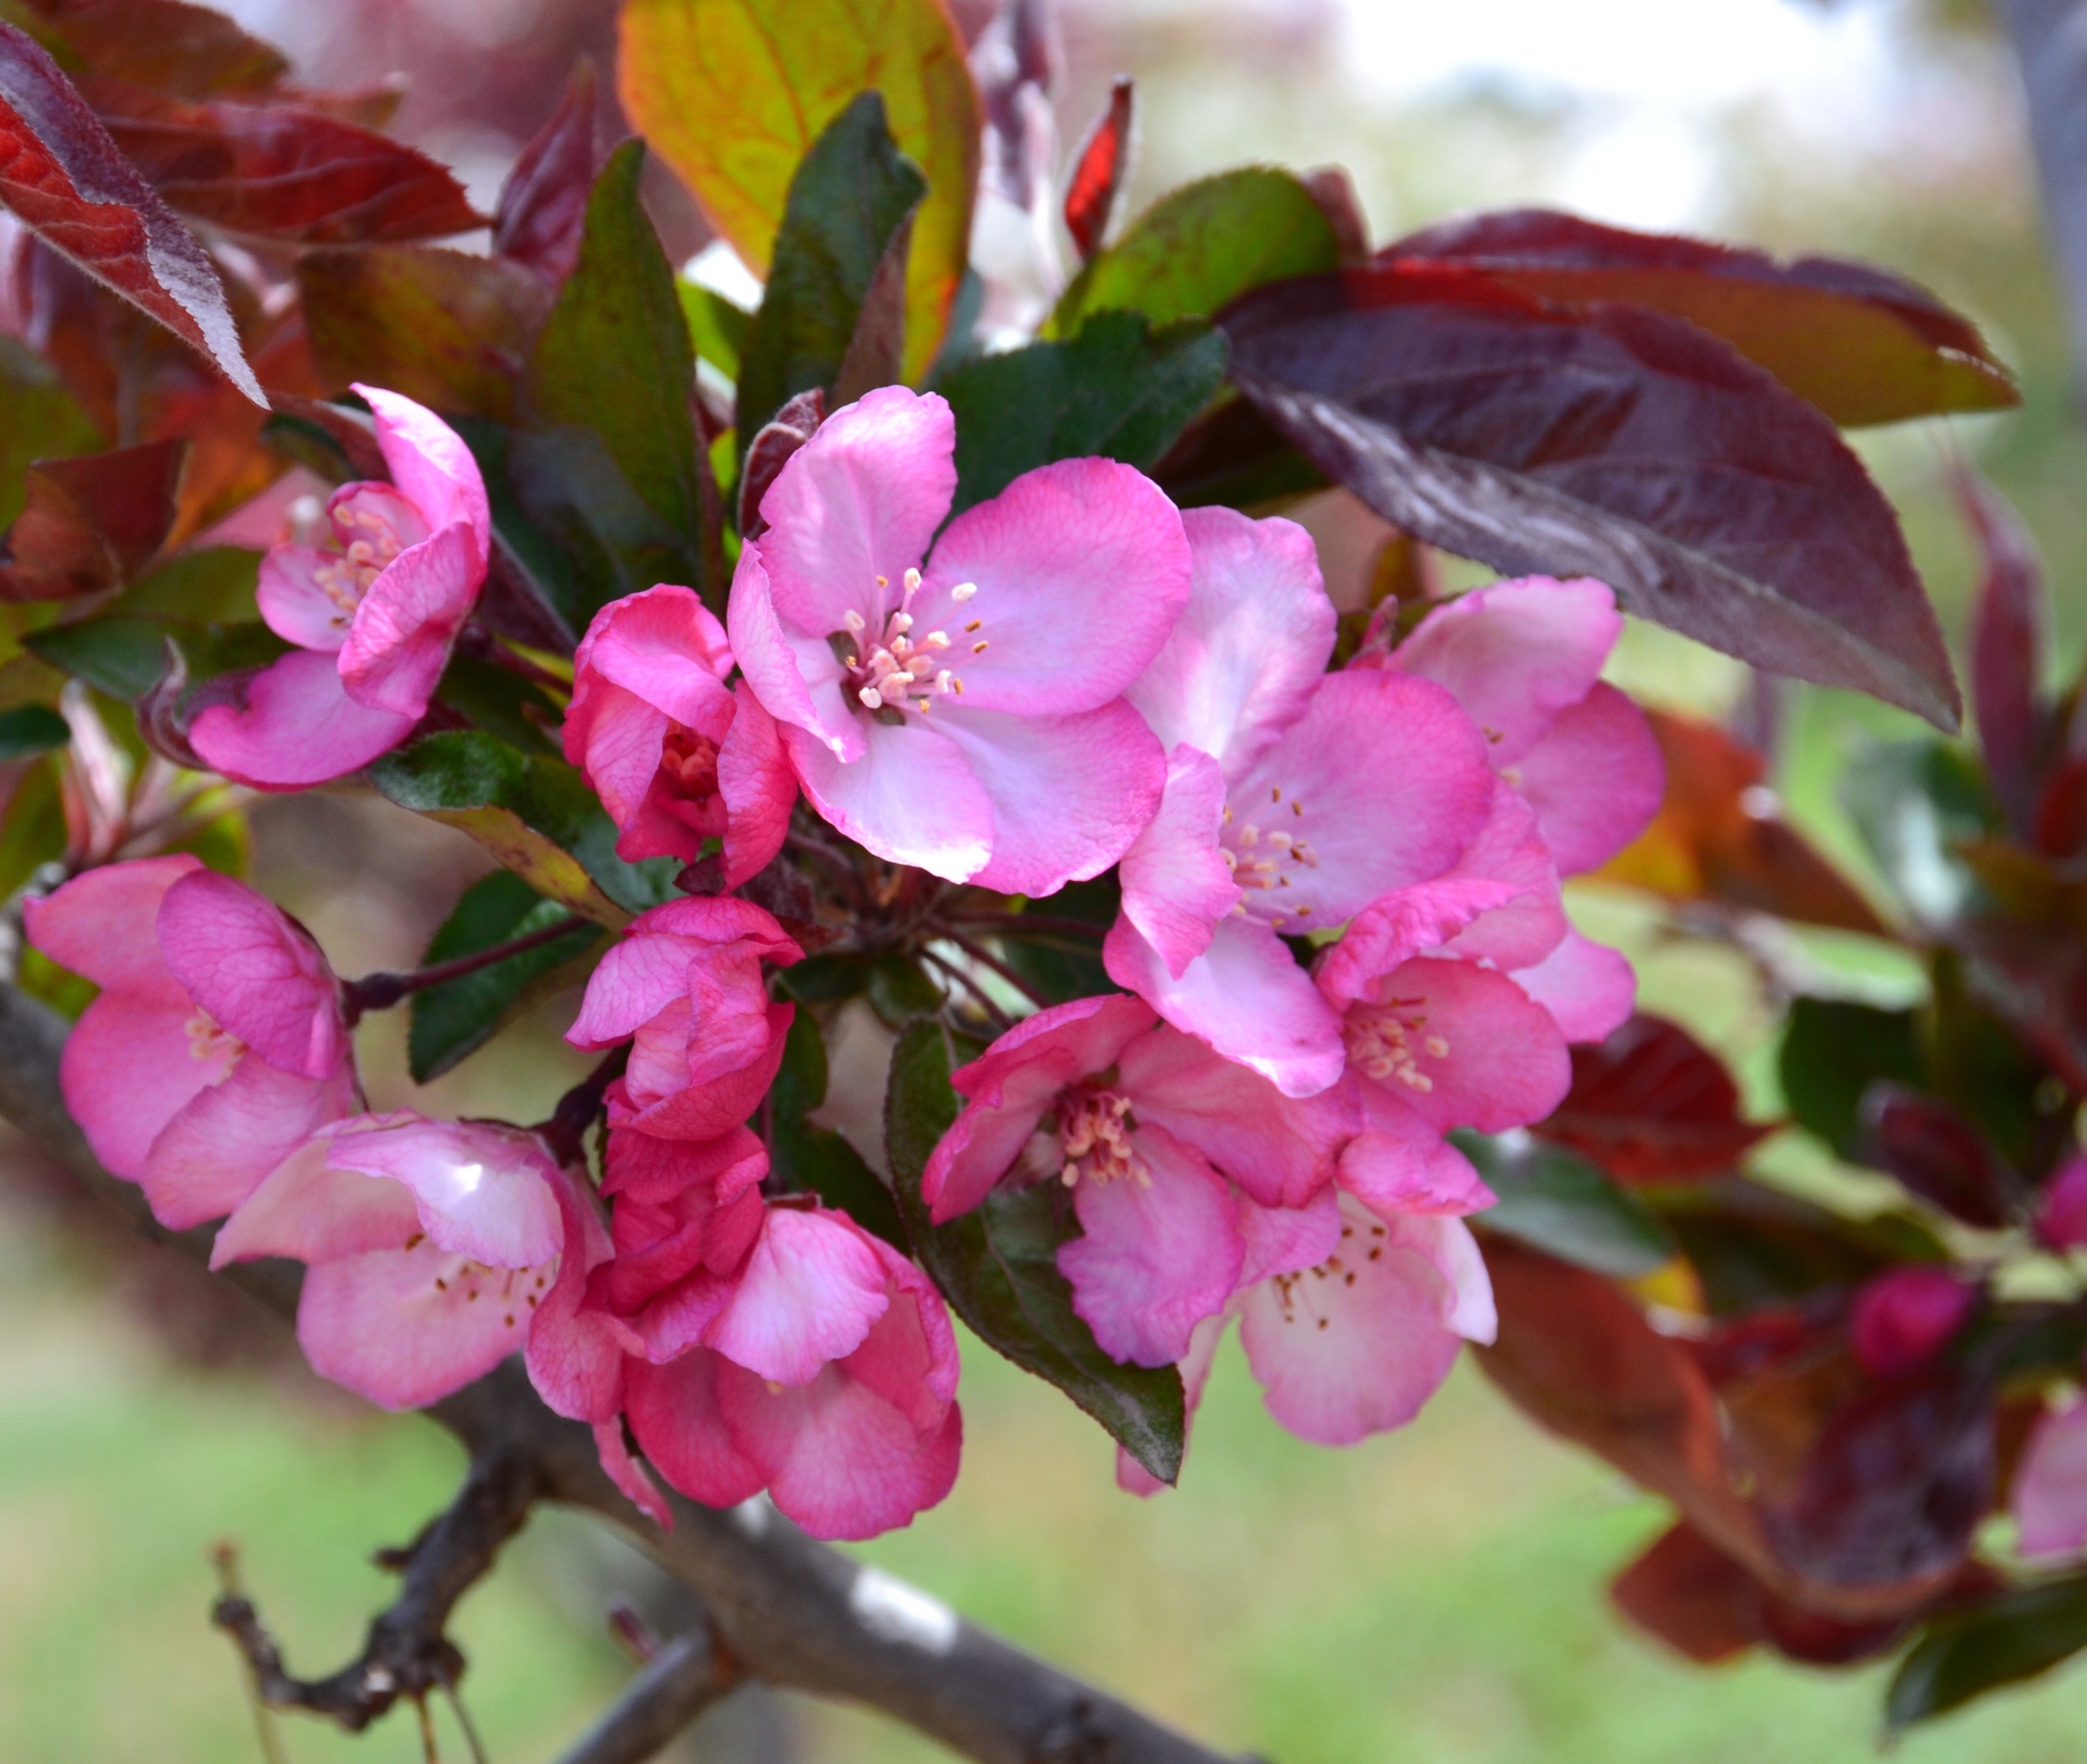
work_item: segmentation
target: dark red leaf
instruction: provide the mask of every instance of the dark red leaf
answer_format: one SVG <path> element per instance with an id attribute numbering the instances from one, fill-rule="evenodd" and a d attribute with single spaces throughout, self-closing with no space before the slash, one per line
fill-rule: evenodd
<path id="1" fill-rule="evenodd" d="M 0 560 L 0 599 L 14 601 L 70 599 L 122 586 L 159 552 L 177 517 L 179 481 L 189 443 L 169 439 L 101 453 L 36 463 L 26 472 L 26 505 L 7 534 L 4 560 Z"/>
<path id="2" fill-rule="evenodd" d="M 1912 1192 L 1967 1223 L 1989 1230 L 2007 1223 L 2010 1180 L 1997 1155 L 1980 1131 L 1948 1103 L 1891 1083 L 1873 1084 L 1863 1102 L 1866 1161 L 1889 1172 Z"/>
<path id="3" fill-rule="evenodd" d="M 1960 708 L 1946 650 L 1891 506 L 1825 418 L 1719 339 L 1664 313 L 1607 303 L 1570 312 L 1464 268 L 1396 263 L 1273 284 L 1248 294 L 1219 316 L 1232 343 L 1232 378 L 1309 459 L 1407 532 L 1510 573 L 1591 574 L 1611 583 L 1627 609 L 1773 671 L 1869 692 L 1953 730 Z"/>
<path id="4" fill-rule="evenodd" d="M 1573 1085 L 1562 1104 L 1534 1131 L 1581 1152 L 1623 1182 L 1668 1182 L 1723 1174 L 1773 1128 L 1740 1120 L 1738 1091 L 1719 1059 L 1677 1025 L 1655 1016 L 1639 1013 L 1598 1045 L 1572 1048 Z"/>
<path id="5" fill-rule="evenodd" d="M 2038 851 L 2062 860 L 2076 857 L 2087 845 L 2087 760 L 2073 759 L 2057 766 L 2044 782 L 2035 800 L 2030 834 Z"/>
<path id="6" fill-rule="evenodd" d="M 1959 505 L 1979 546 L 1985 567 L 1974 609 L 1969 687 L 1989 785 L 2017 832 L 2027 836 L 2033 828 L 2037 782 L 2044 763 L 2044 729 L 2038 699 L 2048 611 L 2044 573 L 2033 540 L 2004 498 L 1968 464 L 1959 462 L 1952 474 Z"/>
<path id="7" fill-rule="evenodd" d="M 231 233 L 309 245 L 412 241 L 468 231 L 486 224 L 449 171 L 415 149 L 370 129 L 290 103 L 186 102 L 116 81 L 92 80 L 83 87 L 116 143 L 174 209 Z"/>
<path id="8" fill-rule="evenodd" d="M 791 398 L 757 435 L 749 448 L 740 485 L 738 508 L 739 529 L 743 538 L 758 538 L 767 526 L 759 514 L 760 501 L 789 458 L 815 433 L 824 417 L 824 399 L 820 389 L 815 388 Z"/>
<path id="9" fill-rule="evenodd" d="M 1300 182 L 1323 213 L 1338 242 L 1342 266 L 1358 266 L 1367 261 L 1370 254 L 1368 222 L 1347 169 L 1333 164 L 1300 174 Z"/>
<path id="10" fill-rule="evenodd" d="M 1462 263 L 1545 299 L 1582 309 L 1597 301 L 1620 301 L 1666 311 L 1718 335 L 1844 426 L 1855 426 L 1956 411 L 2002 408 L 2020 402 L 2012 378 L 1990 353 L 1975 327 L 1910 281 L 1871 266 L 1818 257 L 1782 263 L 1763 253 L 1693 239 L 1630 232 L 1553 211 L 1518 209 L 1441 223 L 1387 246 L 1378 258 Z"/>
<path id="11" fill-rule="evenodd" d="M 258 93 L 275 88 L 288 73 L 288 64 L 277 49 L 245 32 L 225 14 L 182 0 L 29 0 L 33 9 L 62 36 L 85 73 L 129 81 L 187 100 Z"/>
<path id="12" fill-rule="evenodd" d="M 493 230 L 495 250 L 562 282 L 577 263 L 586 204 L 599 167 L 595 152 L 596 82 L 592 62 L 584 59 L 576 68 L 561 104 L 527 145 L 501 190 Z"/>
<path id="13" fill-rule="evenodd" d="M 1128 177 L 1131 152 L 1134 112 L 1133 81 L 1128 75 L 1115 80 L 1107 106 L 1076 155 L 1064 200 L 1064 220 L 1083 262 L 1101 248 L 1116 204 Z"/>
<path id="14" fill-rule="evenodd" d="M 255 405 L 267 401 L 247 362 L 216 271 L 204 250 L 123 155 L 47 53 L 16 28 L 0 22 L 0 200 L 44 241 L 206 355 Z"/>

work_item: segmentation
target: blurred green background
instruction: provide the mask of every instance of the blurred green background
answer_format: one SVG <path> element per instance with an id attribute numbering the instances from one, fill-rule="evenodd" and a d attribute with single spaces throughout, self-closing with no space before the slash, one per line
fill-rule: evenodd
<path id="1" fill-rule="evenodd" d="M 1086 0 L 1067 7 L 1066 130 L 1074 134 L 1116 71 L 1135 72 L 1145 104 L 1136 201 L 1193 174 L 1254 158 L 1349 165 L 1380 239 L 1469 206 L 1561 201 L 1622 221 L 1876 259 L 1921 278 L 1984 324 L 2023 377 L 2025 408 L 2008 416 L 1857 439 L 1895 498 L 1958 650 L 1973 564 L 1938 478 L 1945 448 L 1965 447 L 2023 510 L 2054 567 L 2060 656 L 2070 665 L 2087 633 L 2087 465 L 2006 53 L 1981 5 L 1904 0 L 1421 4 L 1419 0 Z M 1604 1581 L 1666 1522 L 1656 1504 L 1524 1424 L 1468 1365 L 1412 1429 L 1343 1453 L 1305 1448 L 1269 1422 L 1233 1346 L 1220 1358 L 1182 1490 L 1146 1504 L 1116 1493 L 1107 1442 L 1056 1395 L 967 1343 L 965 1473 L 946 1505 L 861 1552 L 1211 1742 L 1292 1764 L 1365 1759 L 1827 1764 L 1873 1751 L 1881 1669 L 1829 1675 L 1758 1658 L 1705 1672 L 1624 1630 L 1604 1603 Z M 249 1585 L 300 1670 L 330 1670 L 387 1594 L 369 1551 L 409 1538 L 454 1486 L 460 1457 L 432 1426 L 370 1416 L 286 1365 L 223 1364 L 225 1332 L 54 1208 L 18 1147 L 0 1190 L 0 1760 L 220 1761 L 263 1757 L 235 1657 L 207 1624 L 213 1542 L 236 1539 Z M 630 1671 L 603 1622 L 612 1589 L 643 1569 L 589 1524 L 545 1514 L 460 1614 L 469 1705 L 498 1764 L 535 1764 L 577 1732 Z M 361 801 L 318 796 L 268 805 L 256 818 L 257 880 L 308 920 L 345 971 L 410 962 L 479 861 L 460 839 Z M 477 43 L 483 79 L 527 49 L 597 32 L 608 6 L 488 0 L 327 7 L 254 0 L 232 10 L 289 45 L 317 81 L 424 68 L 403 118 L 409 132 L 493 181 L 515 150 L 454 99 L 463 62 L 425 46 Z M 1756 1110 L 1772 1115 L 1772 1017 L 1732 953 L 1677 938 L 1639 902 L 1588 893 L 1578 910 L 1640 957 L 1645 1005 L 1688 1021 L 1742 1065 Z M 736 1698 L 702 1725 L 682 1755 L 712 1760 L 901 1760 L 939 1754 L 873 1716 Z M 2087 1752 L 2087 1675 L 1999 1696 L 1905 1741 L 1907 1764 L 2071 1761 Z M 1793 691 L 1778 782 L 1794 815 L 1860 871 L 1832 781 L 1852 745 L 1908 726 L 1864 700 Z M 434 1111 L 539 1113 L 572 1067 L 555 1038 L 566 1004 L 415 1100 Z M 1644 696 L 1716 715 L 1746 689 L 1737 667 L 1661 633 L 1633 631 L 1615 671 Z M 413 1721 L 398 1715 L 357 1741 L 302 1721 L 279 1723 L 281 1754 L 295 1760 L 419 1758 Z M 1308 509 L 1335 590 L 1358 580 L 1381 528 L 1340 497 Z M 1918 982 L 1877 952 L 1814 939 L 1795 953 L 1883 990 Z M 407 1098 L 394 1023 L 361 1032 L 378 1106 Z M 1818 1161 L 1785 1142 L 1767 1159 L 1794 1180 L 1816 1180 Z M 444 1715 L 443 1757 L 467 1755 Z"/>

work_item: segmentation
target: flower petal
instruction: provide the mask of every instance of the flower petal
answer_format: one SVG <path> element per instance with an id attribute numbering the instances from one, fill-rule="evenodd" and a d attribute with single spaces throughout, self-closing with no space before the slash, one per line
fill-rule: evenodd
<path id="1" fill-rule="evenodd" d="M 1197 749 L 1182 744 L 1169 754 L 1166 783 L 1158 811 L 1121 860 L 1122 911 L 1178 979 L 1187 963 L 1208 947 L 1214 927 L 1243 896 L 1223 860 L 1218 838 L 1225 798 L 1225 783 L 1216 760 Z"/>
<path id="2" fill-rule="evenodd" d="M 773 605 L 772 586 L 759 546 L 749 541 L 742 549 L 727 607 L 730 645 L 750 689 L 773 718 L 806 732 L 842 760 L 853 762 L 862 755 L 866 722 L 843 697 L 844 669 L 822 637 L 786 631 Z"/>
<path id="3" fill-rule="evenodd" d="M 265 554 L 259 570 L 256 591 L 257 610 L 269 629 L 294 645 L 308 650 L 334 653 L 346 642 L 355 610 L 322 586 L 320 572 L 341 567 L 339 552 L 288 542 L 273 546 Z"/>
<path id="4" fill-rule="evenodd" d="M 1629 1019 L 1635 1005 L 1635 972 L 1623 954 L 1570 929 L 1555 951 L 1540 963 L 1514 971 L 1513 979 L 1532 1000 L 1549 1011 L 1568 1042 L 1599 1042 Z"/>
<path id="5" fill-rule="evenodd" d="M 797 778 L 785 750 L 778 726 L 743 680 L 734 688 L 735 715 L 718 752 L 718 781 L 728 818 L 722 842 L 726 887 L 737 887 L 764 868 L 782 849 L 799 792 Z"/>
<path id="6" fill-rule="evenodd" d="M 173 1116 L 152 1143 L 139 1179 L 157 1218 L 171 1229 L 180 1230 L 224 1216 L 240 1207 L 270 1173 L 325 1124 L 350 1117 L 358 1105 L 353 1071 L 344 1066 L 321 1080 L 288 1073 L 251 1056 L 242 1058 L 224 1083 L 201 1091 Z"/>
<path id="7" fill-rule="evenodd" d="M 1373 982 L 1369 998 L 1350 1007 L 1344 1023 L 1352 1061 L 1358 1073 L 1379 1083 L 1439 1130 L 1462 1125 L 1492 1133 L 1541 1120 L 1562 1099 L 1571 1084 L 1571 1064 L 1558 1024 L 1509 978 L 1464 960 L 1419 957 Z M 1371 1057 L 1379 1046 L 1388 1051 L 1382 1061 Z"/>
<path id="8" fill-rule="evenodd" d="M 186 853 L 143 859 L 86 870 L 44 897 L 28 896 L 22 906 L 28 941 L 46 957 L 107 989 L 180 989 L 161 956 L 156 929 L 160 900 L 177 880 L 203 868 L 200 860 Z"/>
<path id="9" fill-rule="evenodd" d="M 2023 1557 L 2033 1560 L 2074 1554 L 2087 1543 L 2087 1397 L 2040 1418 L 2013 1483 L 2011 1502 L 2018 1527 L 2017 1549 Z"/>
<path id="10" fill-rule="evenodd" d="M 418 720 L 425 712 L 448 661 L 453 642 L 475 603 L 484 576 L 483 556 L 470 528 L 458 523 L 439 529 L 425 541 L 405 551 L 381 572 L 362 598 L 336 662 L 348 696 L 363 707 Z"/>
<path id="11" fill-rule="evenodd" d="M 348 1047 L 333 974 L 316 944 L 276 906 L 246 886 L 211 870 L 196 870 L 179 879 L 166 893 L 157 918 L 157 936 L 170 971 L 209 1014 L 273 1067 L 316 1079 L 328 1076 L 347 1059 Z"/>
<path id="12" fill-rule="evenodd" d="M 433 1121 L 412 1118 L 333 1140 L 329 1165 L 401 1182 L 415 1196 L 420 1224 L 436 1245 L 492 1268 L 529 1267 L 557 1257 L 564 1235 L 553 1182 L 557 1170 L 534 1134 L 488 1123 Z"/>
<path id="13" fill-rule="evenodd" d="M 1559 874 L 1574 875 L 1596 868 L 1633 841 L 1657 812 L 1665 787 L 1664 759 L 1644 712 L 1618 690 L 1599 681 L 1581 702 L 1562 711 L 1542 737 L 1511 767 L 1513 782 L 1534 810 Z"/>
<path id="14" fill-rule="evenodd" d="M 60 1082 L 66 1104 L 99 1160 L 114 1175 L 140 1181 L 153 1144 L 168 1123 L 203 1090 L 225 1079 L 237 1049 L 220 1037 L 193 1035 L 191 1027 L 203 1014 L 170 983 L 161 990 L 107 990 L 89 1005 L 68 1038 L 61 1056 Z"/>
<path id="15" fill-rule="evenodd" d="M 815 738 L 786 723 L 782 730 L 786 750 L 813 808 L 842 833 L 890 862 L 917 867 L 949 881 L 965 881 L 982 869 L 993 852 L 994 806 L 966 757 L 940 724 L 930 729 L 910 717 L 901 727 L 859 719 L 863 755 L 845 763 Z"/>
<path id="16" fill-rule="evenodd" d="M 1464 1215 L 1495 1205 L 1498 1199 L 1466 1156 L 1410 1105 L 1386 1086 L 1365 1082 L 1357 1086 L 1364 1106 L 1365 1127 L 1341 1149 L 1338 1184 L 1383 1216 L 1396 1213 Z"/>
<path id="17" fill-rule="evenodd" d="M 199 712 L 189 730 L 190 744 L 211 768 L 233 781 L 263 790 L 300 789 L 351 774 L 398 745 L 410 734 L 417 719 L 357 703 L 347 695 L 333 655 L 298 650 L 281 657 L 246 683 L 240 704 L 214 704 Z"/>
<path id="18" fill-rule="evenodd" d="M 651 1465 L 670 1485 L 691 1498 L 714 1508 L 731 1507 L 760 1492 L 767 1480 L 764 1471 L 740 1451 L 717 1406 L 718 1374 L 727 1363 L 706 1350 L 697 1349 L 663 1366 L 635 1360 L 626 1365 L 626 1414 L 639 1445 Z"/>
<path id="19" fill-rule="evenodd" d="M 402 1183 L 332 1165 L 329 1160 L 336 1138 L 387 1125 L 393 1117 L 365 1117 L 329 1132 L 320 1132 L 291 1152 L 236 1207 L 214 1241 L 212 1268 L 270 1255 L 313 1265 L 382 1250 L 402 1250 L 422 1233 L 414 1196 Z"/>
<path id="20" fill-rule="evenodd" d="M 761 1378 L 786 1386 L 806 1383 L 824 1365 L 854 1351 L 889 1305 L 883 1267 L 859 1232 L 841 1216 L 771 1207 L 759 1238 L 724 1309 L 705 1332 L 705 1345 Z"/>
<path id="21" fill-rule="evenodd" d="M 431 531 L 460 522 L 470 530 L 481 575 L 489 554 L 491 523 L 485 486 L 474 458 L 459 435 L 432 412 L 398 393 L 357 383 L 354 387 L 372 409 L 377 441 L 395 485 L 415 505 Z"/>

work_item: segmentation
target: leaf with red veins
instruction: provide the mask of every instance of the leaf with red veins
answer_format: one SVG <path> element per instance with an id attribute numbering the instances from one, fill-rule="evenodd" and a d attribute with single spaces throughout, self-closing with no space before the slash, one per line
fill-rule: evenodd
<path id="1" fill-rule="evenodd" d="M 561 282 L 578 262 L 586 210 L 598 167 L 595 155 L 596 81 L 592 63 L 584 59 L 577 67 L 562 101 L 524 149 L 500 192 L 494 226 L 494 249 L 499 255 L 521 262 Z"/>

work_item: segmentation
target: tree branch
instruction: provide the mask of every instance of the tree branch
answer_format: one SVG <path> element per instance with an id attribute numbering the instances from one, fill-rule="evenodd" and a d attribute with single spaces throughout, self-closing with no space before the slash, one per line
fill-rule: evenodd
<path id="1" fill-rule="evenodd" d="M 741 1682 L 729 1660 L 714 1647 L 706 1626 L 668 1641 L 590 1730 L 559 1758 L 558 1764 L 640 1764 L 651 1758 L 710 1705 Z"/>
<path id="2" fill-rule="evenodd" d="M 875 1707 L 980 1764 L 1224 1764 L 1219 1755 L 958 1616 L 938 1600 L 808 1537 L 761 1499 L 721 1512 L 671 1495 L 676 1524 L 665 1535 L 623 1498 L 600 1468 L 589 1429 L 553 1415 L 537 1398 L 518 1361 L 512 1360 L 427 1411 L 463 1440 L 475 1465 L 504 1463 L 530 1479 L 539 1496 L 586 1508 L 617 1524 L 706 1604 L 718 1644 L 750 1679 Z M 63 1106 L 58 1067 L 68 1026 L 53 1010 L 11 987 L 0 985 L 0 1114 L 65 1167 L 84 1187 L 123 1211 L 145 1237 L 199 1263 L 207 1261 L 211 1232 L 169 1233 L 153 1221 L 139 1189 L 103 1172 Z M 294 1317 L 300 1270 L 284 1264 L 252 1263 L 226 1271 L 284 1322 Z"/>

